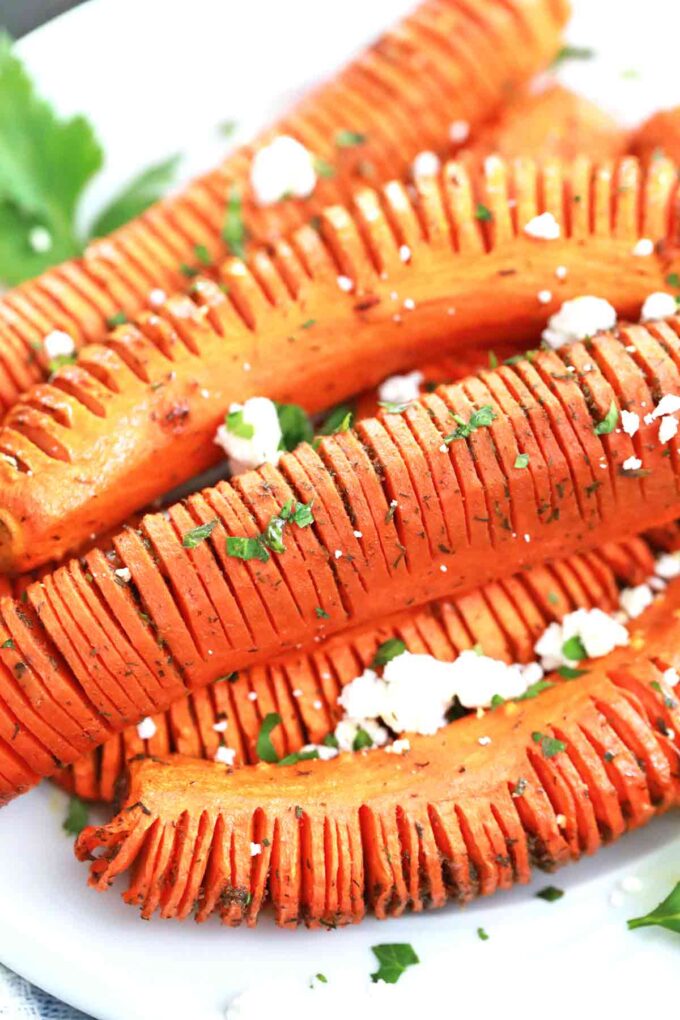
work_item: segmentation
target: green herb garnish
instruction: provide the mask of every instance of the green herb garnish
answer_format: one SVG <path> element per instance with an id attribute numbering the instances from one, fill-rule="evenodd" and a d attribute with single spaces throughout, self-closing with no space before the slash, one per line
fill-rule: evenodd
<path id="1" fill-rule="evenodd" d="M 453 414 L 453 418 L 458 423 L 458 428 L 443 439 L 445 444 L 468 437 L 479 428 L 490 426 L 497 416 L 491 405 L 485 405 L 472 413 L 467 423 L 460 414 Z"/>
<path id="2" fill-rule="evenodd" d="M 111 329 L 117 326 L 123 325 L 128 321 L 125 312 L 120 311 L 107 318 L 106 323 L 107 323 L 107 327 Z"/>
<path id="3" fill-rule="evenodd" d="M 556 671 L 561 677 L 567 680 L 572 680 L 584 675 L 589 671 L 563 665 L 559 667 Z"/>
<path id="4" fill-rule="evenodd" d="M 478 938 L 483 941 L 489 940 L 489 936 L 484 928 L 478 926 L 477 931 Z"/>
<path id="5" fill-rule="evenodd" d="M 87 825 L 89 820 L 89 808 L 87 804 L 78 797 L 74 795 L 69 798 L 67 814 L 62 826 L 64 831 L 68 834 L 74 836 L 78 836 Z"/>
<path id="6" fill-rule="evenodd" d="M 535 896 L 551 903 L 556 901 L 563 897 L 565 891 L 553 886 L 547 886 L 537 892 Z"/>
<path id="7" fill-rule="evenodd" d="M 632 930 L 640 927 L 651 926 L 658 926 L 672 932 L 680 934 L 680 881 L 678 881 L 671 893 L 648 914 L 627 921 L 628 928 Z"/>
<path id="8" fill-rule="evenodd" d="M 194 247 L 194 252 L 198 261 L 205 266 L 209 266 L 212 265 L 212 258 L 208 249 L 204 244 L 196 244 Z"/>
<path id="9" fill-rule="evenodd" d="M 516 457 L 514 465 L 515 469 L 522 469 L 526 468 L 529 464 L 529 454 L 521 453 Z"/>
<path id="10" fill-rule="evenodd" d="M 548 680 L 542 679 L 532 684 L 519 696 L 515 700 L 520 701 L 533 699 L 534 698 L 544 691 L 553 687 L 554 683 Z"/>
<path id="11" fill-rule="evenodd" d="M 236 186 L 231 186 L 226 208 L 225 217 L 222 228 L 222 237 L 230 253 L 239 258 L 243 258 L 245 254 L 245 245 L 247 237 L 247 233 L 243 218 L 242 203 L 240 192 Z"/>
<path id="12" fill-rule="evenodd" d="M 373 668 L 386 665 L 389 662 L 406 651 L 406 646 L 403 640 L 396 638 L 389 638 L 380 644 L 376 651 L 371 664 Z"/>
<path id="13" fill-rule="evenodd" d="M 225 424 L 228 431 L 236 436 L 247 440 L 252 439 L 255 433 L 255 429 L 253 425 L 244 420 L 244 412 L 242 408 L 233 411 L 229 411 L 225 417 Z"/>
<path id="14" fill-rule="evenodd" d="M 565 658 L 575 662 L 580 661 L 587 658 L 587 652 L 579 635 L 574 635 L 563 643 L 561 651 Z"/>
<path id="15" fill-rule="evenodd" d="M 278 766 L 289 766 L 303 761 L 319 759 L 319 753 L 317 749 L 312 749 L 308 751 L 293 752 L 278 761 Z"/>
<path id="16" fill-rule="evenodd" d="M 595 52 L 592 48 L 588 47 L 572 45 L 567 44 L 560 49 L 553 62 L 553 66 L 557 66 L 562 63 L 571 60 L 579 60 L 583 61 L 593 59 Z"/>
<path id="17" fill-rule="evenodd" d="M 317 618 L 322 619 L 329 619 L 331 615 L 321 607 L 316 606 L 315 609 L 315 614 Z"/>
<path id="18" fill-rule="evenodd" d="M 282 438 L 279 445 L 282 450 L 292 451 L 303 442 L 311 442 L 314 433 L 312 424 L 306 412 L 299 406 L 295 404 L 282 404 L 278 403 L 276 407 Z"/>
<path id="19" fill-rule="evenodd" d="M 320 435 L 330 435 L 347 431 L 350 428 L 353 416 L 353 409 L 351 405 L 345 404 L 341 404 L 332 409 L 316 431 Z"/>
<path id="20" fill-rule="evenodd" d="M 272 764 L 279 763 L 279 758 L 271 741 L 271 733 L 282 721 L 281 716 L 275 712 L 270 712 L 263 719 L 257 739 L 256 746 L 256 753 L 259 760 Z"/>
<path id="21" fill-rule="evenodd" d="M 340 148 L 345 148 L 363 145 L 367 140 L 367 136 L 362 133 L 350 130 L 339 130 L 335 136 L 335 144 Z"/>
<path id="22" fill-rule="evenodd" d="M 418 957 L 410 944 L 404 943 L 396 943 L 392 944 L 382 944 L 371 947 L 379 963 L 379 969 L 370 976 L 373 982 L 382 981 L 389 983 L 396 983 L 407 968 L 420 962 Z"/>
<path id="23" fill-rule="evenodd" d="M 245 561 L 256 560 L 263 562 L 267 562 L 270 558 L 268 550 L 264 545 L 260 536 L 254 537 L 250 537 L 228 536 L 226 540 L 226 551 L 229 556 Z"/>
<path id="24" fill-rule="evenodd" d="M 538 731 L 534 731 L 531 735 L 534 742 L 540 744 L 543 756 L 549 759 L 554 757 L 559 753 L 565 751 L 566 747 L 565 742 L 551 736 L 542 733 Z"/>
<path id="25" fill-rule="evenodd" d="M 352 751 L 359 751 L 373 747 L 373 740 L 366 730 L 360 727 L 359 727 L 353 741 L 352 746 Z"/>
<path id="26" fill-rule="evenodd" d="M 193 549 L 210 536 L 218 522 L 216 518 L 206 523 L 198 526 L 185 533 L 182 540 L 182 544 L 184 548 Z"/>
<path id="27" fill-rule="evenodd" d="M 474 215 L 477 220 L 481 222 L 487 222 L 492 221 L 493 217 L 492 211 L 487 206 L 480 202 L 478 202 L 476 206 Z"/>
<path id="28" fill-rule="evenodd" d="M 593 427 L 596 435 L 605 435 L 613 432 L 619 420 L 619 411 L 616 404 L 613 400 L 604 419 Z"/>

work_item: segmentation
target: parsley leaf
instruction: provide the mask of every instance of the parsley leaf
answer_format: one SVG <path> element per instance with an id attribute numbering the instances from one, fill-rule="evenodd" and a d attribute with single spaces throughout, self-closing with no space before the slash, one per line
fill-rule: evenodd
<path id="1" fill-rule="evenodd" d="M 259 760 L 273 764 L 279 762 L 279 758 L 271 741 L 271 733 L 282 721 L 280 714 L 275 712 L 270 712 L 263 719 L 257 739 L 256 744 L 256 752 Z"/>
<path id="2" fill-rule="evenodd" d="M 8 648 L 11 649 L 15 648 L 13 638 L 7 638 L 0 647 L 4 649 Z"/>
<path id="3" fill-rule="evenodd" d="M 87 825 L 89 821 L 89 808 L 87 804 L 78 797 L 74 795 L 69 798 L 67 814 L 62 826 L 64 831 L 68 834 L 74 836 L 78 836 Z"/>
<path id="4" fill-rule="evenodd" d="M 335 748 L 339 748 L 339 742 L 337 738 L 333 732 L 329 732 L 323 739 L 322 742 L 324 746 Z"/>
<path id="5" fill-rule="evenodd" d="M 527 467 L 529 463 L 529 454 L 521 453 L 516 457 L 514 465 L 515 469 L 523 469 Z"/>
<path id="6" fill-rule="evenodd" d="M 541 679 L 532 684 L 525 690 L 523 694 L 519 695 L 515 700 L 520 701 L 533 699 L 545 690 L 552 688 L 555 684 L 549 680 Z"/>
<path id="7" fill-rule="evenodd" d="M 587 674 L 588 671 L 563 665 L 559 667 L 556 672 L 563 678 L 569 680 L 575 679 L 583 675 Z"/>
<path id="8" fill-rule="evenodd" d="M 564 62 L 570 60 L 581 60 L 583 61 L 592 59 L 595 55 L 595 51 L 590 47 L 570 45 L 565 45 L 559 51 L 553 62 L 553 68 Z"/>
<path id="9" fill-rule="evenodd" d="M 318 619 L 330 619 L 330 614 L 321 607 L 316 606 L 315 609 L 315 614 Z"/>
<path id="10" fill-rule="evenodd" d="M 187 532 L 183 535 L 182 544 L 184 548 L 192 549 L 209 537 L 217 524 L 217 519 L 214 519 L 204 524 L 200 525 L 193 529 Z"/>
<path id="11" fill-rule="evenodd" d="M 347 404 L 341 404 L 332 409 L 317 430 L 319 435 L 330 435 L 347 431 L 350 427 L 353 416 L 353 409 L 351 405 Z"/>
<path id="12" fill-rule="evenodd" d="M 394 943 L 392 944 L 381 944 L 371 947 L 372 951 L 378 960 L 379 970 L 370 975 L 373 982 L 382 981 L 389 983 L 396 983 L 407 968 L 421 962 L 410 944 L 404 943 Z"/>
<path id="13" fill-rule="evenodd" d="M 352 147 L 364 144 L 367 139 L 365 134 L 355 131 L 345 129 L 337 132 L 335 136 L 335 144 L 340 148 L 345 148 Z"/>
<path id="14" fill-rule="evenodd" d="M 278 761 L 278 765 L 285 766 L 296 764 L 303 761 L 319 759 L 319 753 L 317 749 L 313 749 L 308 751 L 293 752 Z"/>
<path id="15" fill-rule="evenodd" d="M 373 745 L 373 740 L 366 730 L 361 727 L 358 727 L 357 731 L 352 744 L 352 751 L 360 751 L 364 749 L 371 748 Z"/>
<path id="16" fill-rule="evenodd" d="M 481 222 L 488 222 L 493 219 L 493 215 L 491 211 L 487 206 L 480 202 L 478 202 L 474 214 L 476 219 Z"/>
<path id="17" fill-rule="evenodd" d="M 627 925 L 630 930 L 647 926 L 659 926 L 676 933 L 680 933 L 680 881 L 678 881 L 670 894 L 649 913 L 643 916 L 628 920 Z"/>
<path id="18" fill-rule="evenodd" d="M 147 168 L 131 179 L 98 215 L 90 230 L 91 237 L 100 237 L 108 234 L 142 213 L 164 193 L 174 180 L 180 157 L 176 154 Z"/>
<path id="19" fill-rule="evenodd" d="M 334 177 L 336 173 L 335 168 L 327 161 L 319 157 L 314 159 L 314 168 L 315 172 L 319 178 L 324 178 L 329 179 Z"/>
<path id="20" fill-rule="evenodd" d="M 239 438 L 247 439 L 252 439 L 255 433 L 254 425 L 245 421 L 243 408 L 229 411 L 225 417 L 225 424 L 228 431 Z"/>
<path id="21" fill-rule="evenodd" d="M 247 231 L 243 220 L 242 203 L 240 192 L 236 186 L 232 186 L 229 195 L 222 230 L 222 236 L 231 254 L 239 258 L 243 258 L 245 254 L 245 245 L 247 238 Z"/>
<path id="22" fill-rule="evenodd" d="M 266 563 L 269 559 L 269 550 L 279 553 L 285 552 L 285 546 L 283 540 L 284 527 L 291 522 L 300 527 L 306 527 L 312 524 L 314 520 L 312 504 L 298 503 L 295 499 L 291 499 L 286 502 L 278 513 L 271 518 L 264 530 L 259 536 L 249 538 L 234 536 L 228 536 L 226 546 L 228 555 L 244 560 L 257 559 Z"/>
<path id="23" fill-rule="evenodd" d="M 571 661 L 577 662 L 587 658 L 587 652 L 579 635 L 574 635 L 563 643 L 561 651 L 563 656 Z"/>
<path id="24" fill-rule="evenodd" d="M 564 891 L 554 886 L 547 886 L 537 892 L 536 897 L 552 903 L 560 899 L 564 895 Z"/>
<path id="25" fill-rule="evenodd" d="M 282 450 L 291 451 L 304 442 L 312 442 L 314 431 L 310 419 L 304 410 L 296 404 L 285 404 L 277 403 L 276 407 L 282 438 L 279 445 Z"/>
<path id="26" fill-rule="evenodd" d="M 612 401 L 609 409 L 603 420 L 594 426 L 594 432 L 598 435 L 606 435 L 613 432 L 619 420 L 619 411 L 616 403 Z"/>
<path id="27" fill-rule="evenodd" d="M 477 927 L 477 932 L 478 938 L 483 941 L 489 940 L 489 936 L 485 929 L 481 927 Z"/>
<path id="28" fill-rule="evenodd" d="M 256 559 L 262 562 L 267 562 L 270 557 L 268 550 L 264 545 L 261 536 L 253 537 L 228 536 L 226 540 L 226 551 L 229 556 L 246 561 Z"/>
<path id="29" fill-rule="evenodd" d="M 388 413 L 393 414 L 398 414 L 403 412 L 411 405 L 412 401 L 400 402 L 378 401 L 379 406 Z"/>
<path id="30" fill-rule="evenodd" d="M 453 418 L 458 424 L 458 428 L 443 439 L 446 444 L 469 437 L 473 432 L 482 427 L 486 427 L 490 426 L 497 416 L 491 405 L 485 405 L 472 413 L 468 422 L 465 421 L 460 414 L 453 414 Z"/>
<path id="31" fill-rule="evenodd" d="M 371 664 L 372 667 L 383 666 L 399 655 L 406 651 L 406 646 L 403 640 L 396 638 L 389 638 L 380 644 L 376 651 Z"/>
<path id="32" fill-rule="evenodd" d="M 549 759 L 554 757 L 560 752 L 566 750 L 566 746 L 565 742 L 551 736 L 542 733 L 538 731 L 534 731 L 531 735 L 534 742 L 540 744 L 543 755 Z"/>

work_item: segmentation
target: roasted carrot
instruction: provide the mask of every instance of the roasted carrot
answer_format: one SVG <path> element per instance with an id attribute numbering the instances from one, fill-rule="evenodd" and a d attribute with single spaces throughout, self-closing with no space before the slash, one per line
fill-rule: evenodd
<path id="1" fill-rule="evenodd" d="M 271 711 L 279 713 L 282 723 L 271 736 L 280 757 L 300 750 L 307 743 L 320 743 L 338 722 L 337 698 L 341 688 L 371 664 L 377 647 L 389 638 L 400 638 L 411 652 L 431 654 L 440 659 L 452 659 L 466 648 L 479 647 L 489 656 L 509 662 L 533 660 L 533 645 L 547 624 L 578 608 L 599 608 L 608 613 L 618 608 L 618 584 L 628 586 L 644 582 L 653 572 L 653 554 L 644 540 L 633 540 L 531 569 L 509 580 L 500 581 L 451 600 L 445 598 L 374 624 L 326 638 L 307 652 L 293 652 L 196 691 L 153 718 L 154 734 L 142 740 L 136 726 L 131 726 L 54 778 L 59 784 L 87 799 L 111 801 L 127 759 L 141 753 L 156 755 L 175 753 L 212 760 L 222 742 L 235 751 L 235 763 L 257 763 L 257 738 L 264 718 Z"/>
<path id="2" fill-rule="evenodd" d="M 334 206 L 321 216 L 321 235 L 308 226 L 273 248 L 271 255 L 258 251 L 247 266 L 233 258 L 220 267 L 217 280 L 196 277 L 190 294 L 171 297 L 155 312 L 113 330 L 106 343 L 86 346 L 76 364 L 60 369 L 50 382 L 31 389 L 11 410 L 0 430 L 0 568 L 17 572 L 62 555 L 212 463 L 219 456 L 212 438 L 231 400 L 259 394 L 320 409 L 428 356 L 464 348 L 466 360 L 474 348 L 538 337 L 548 317 L 565 299 L 589 292 L 610 300 L 622 315 L 637 319 L 643 299 L 662 286 L 673 261 L 674 204 L 678 183 L 676 170 L 664 160 L 653 163 L 645 178 L 632 158 L 596 169 L 585 160 L 538 169 L 532 162 L 487 160 L 472 182 L 461 165 L 449 164 L 438 178 L 419 178 L 414 199 L 399 184 L 359 194 L 351 212 Z M 561 224 L 562 238 L 546 242 L 526 235 L 524 226 L 541 210 L 551 211 Z M 655 254 L 642 258 L 632 253 L 640 233 L 659 242 Z"/>
<path id="3" fill-rule="evenodd" d="M 590 100 L 556 83 L 549 83 L 545 87 L 529 88 L 514 96 L 496 117 L 473 133 L 466 150 L 470 155 L 483 156 L 494 154 L 510 158 L 517 156 L 547 159 L 551 158 L 572 159 L 585 152 L 592 160 L 600 162 L 620 157 L 627 149 L 628 135 L 620 125 Z M 667 152 L 668 159 L 680 160 L 680 153 Z"/>
<path id="4" fill-rule="evenodd" d="M 645 164 L 655 159 L 662 158 L 668 158 L 676 161 L 680 160 L 680 107 L 675 107 L 670 109 L 658 111 L 642 124 L 634 134 L 631 140 L 630 150 Z"/>
<path id="5" fill-rule="evenodd" d="M 657 419 L 644 421 L 659 395 L 680 390 L 680 320 L 650 328 L 632 327 L 500 368 L 424 396 L 401 413 L 361 421 L 356 429 L 324 438 L 317 451 L 303 443 L 279 463 L 216 485 L 116 536 L 111 556 L 95 549 L 28 586 L 24 601 L 0 598 L 0 707 L 13 724 L 0 730 L 3 740 L 23 731 L 39 745 L 24 761 L 36 776 L 52 774 L 143 717 L 161 712 L 180 697 L 221 677 L 354 626 L 444 596 L 453 596 L 526 568 L 672 521 L 677 516 L 679 473 L 677 438 L 660 444 Z M 621 408 L 640 412 L 640 427 L 634 437 L 614 428 Z M 633 456 L 643 460 L 643 469 L 623 467 Z M 198 526 L 202 540 L 186 542 Z M 528 458 L 524 469 L 516 467 L 519 454 Z M 130 571 L 128 584 L 114 571 Z"/>
<path id="6" fill-rule="evenodd" d="M 158 909 L 163 917 L 204 919 L 216 912 L 227 925 L 255 924 L 265 903 L 271 902 L 279 926 L 334 926 L 357 922 L 370 910 L 379 918 L 440 906 L 450 899 L 463 902 L 530 879 L 532 865 L 550 869 L 579 858 L 680 802 L 680 708 L 666 669 L 680 665 L 680 584 L 676 580 L 663 598 L 638 621 L 632 645 L 588 665 L 588 672 L 574 682 L 559 682 L 533 700 L 506 704 L 478 718 L 468 715 L 431 737 L 413 736 L 404 756 L 377 751 L 344 754 L 330 762 L 309 761 L 285 768 L 263 764 L 235 769 L 176 756 L 131 761 L 124 808 L 109 824 L 85 829 L 75 843 L 78 859 L 90 861 L 90 883 L 102 891 L 121 873 L 132 872 L 123 898 L 148 918 Z"/>
<path id="7" fill-rule="evenodd" d="M 0 300 L 0 410 L 10 406 L 21 392 L 43 375 L 48 361 L 42 353 L 43 337 L 54 329 L 65 330 L 78 345 L 102 337 L 108 318 L 122 314 L 131 317 L 149 304 L 149 295 L 156 287 L 173 292 L 182 282 L 182 266 L 201 264 L 196 255 L 217 259 L 249 240 L 271 243 L 331 202 L 345 201 L 358 186 L 404 176 L 418 151 L 443 146 L 450 123 L 461 118 L 474 126 L 496 113 L 510 88 L 525 81 L 554 57 L 569 10 L 567 0 L 427 0 L 415 12 L 391 29 L 329 82 L 314 90 L 252 144 L 239 149 L 214 170 L 107 238 L 91 243 L 81 258 L 67 262 L 9 293 Z M 319 180 L 310 197 L 259 205 L 249 180 L 254 154 L 281 134 L 298 140 L 316 160 Z"/>

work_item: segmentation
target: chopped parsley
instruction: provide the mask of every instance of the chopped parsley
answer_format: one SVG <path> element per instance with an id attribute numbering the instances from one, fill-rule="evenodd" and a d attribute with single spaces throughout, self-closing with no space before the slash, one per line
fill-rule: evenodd
<path id="1" fill-rule="evenodd" d="M 312 328 L 316 323 L 316 319 L 311 318 L 305 321 L 301 324 L 301 328 L 306 330 Z"/>
<path id="2" fill-rule="evenodd" d="M 547 886 L 536 893 L 536 897 L 551 903 L 556 901 L 562 898 L 564 894 L 563 890 L 554 886 Z"/>
<path id="3" fill-rule="evenodd" d="M 222 237 L 230 253 L 239 258 L 243 258 L 245 254 L 245 245 L 247 238 L 247 233 L 243 218 L 242 203 L 240 192 L 236 186 L 232 186 L 229 195 L 222 230 Z"/>
<path id="4" fill-rule="evenodd" d="M 315 614 L 318 619 L 330 619 L 330 614 L 321 607 L 317 606 L 315 609 Z"/>
<path id="5" fill-rule="evenodd" d="M 494 351 L 490 350 L 488 354 L 488 361 L 490 369 L 496 369 L 499 363 L 498 358 Z"/>
<path id="6" fill-rule="evenodd" d="M 379 406 L 388 413 L 393 414 L 398 414 L 403 412 L 411 405 L 412 401 L 401 402 L 379 401 Z"/>
<path id="7" fill-rule="evenodd" d="M 125 312 L 121 310 L 113 315 L 108 317 L 106 321 L 107 327 L 111 329 L 117 326 L 123 325 L 128 321 Z"/>
<path id="8" fill-rule="evenodd" d="M 4 649 L 12 649 L 15 647 L 14 642 L 12 638 L 8 638 L 2 643 L 1 647 Z"/>
<path id="9" fill-rule="evenodd" d="M 255 433 L 255 429 L 253 425 L 244 420 L 244 412 L 242 408 L 227 413 L 225 417 L 225 426 L 230 433 L 236 436 L 247 440 L 252 439 Z"/>
<path id="10" fill-rule="evenodd" d="M 595 425 L 594 430 L 595 434 L 600 435 L 606 435 L 613 432 L 619 420 L 619 411 L 616 403 L 612 401 L 609 409 L 604 419 Z"/>
<path id="11" fill-rule="evenodd" d="M 595 55 L 595 51 L 590 47 L 571 45 L 567 44 L 560 49 L 553 62 L 553 66 L 557 66 L 562 63 L 571 60 L 577 60 L 584 61 L 593 59 Z"/>
<path id="12" fill-rule="evenodd" d="M 482 427 L 489 427 L 498 416 L 491 405 L 485 405 L 472 413 L 467 423 L 460 414 L 453 414 L 453 418 L 458 423 L 458 428 L 444 438 L 444 443 L 448 444 L 454 441 L 467 438 L 478 429 Z"/>
<path id="13" fill-rule="evenodd" d="M 529 464 L 529 454 L 525 453 L 517 454 L 514 465 L 515 469 L 522 469 L 526 468 Z"/>
<path id="14" fill-rule="evenodd" d="M 553 687 L 554 683 L 552 681 L 541 679 L 532 684 L 520 695 L 515 700 L 519 701 L 528 700 L 535 698 L 544 691 Z"/>
<path id="15" fill-rule="evenodd" d="M 182 544 L 184 548 L 193 549 L 210 536 L 218 522 L 216 518 L 206 523 L 198 526 L 185 533 L 182 540 Z"/>
<path id="16" fill-rule="evenodd" d="M 317 749 L 311 749 L 307 751 L 294 752 L 277 761 L 279 766 L 289 766 L 303 761 L 319 759 L 319 753 Z"/>
<path id="17" fill-rule="evenodd" d="M 556 671 L 563 679 L 570 680 L 576 679 L 581 676 L 587 674 L 588 671 L 564 665 L 559 667 Z"/>
<path id="18" fill-rule="evenodd" d="M 285 527 L 290 524 L 294 524 L 301 528 L 310 526 L 314 520 L 312 504 L 299 503 L 291 497 L 270 520 L 260 535 L 252 537 L 228 536 L 226 546 L 228 555 L 245 561 L 256 559 L 266 563 L 270 557 L 270 550 L 279 553 L 286 552 L 283 537 Z"/>
<path id="19" fill-rule="evenodd" d="M 396 638 L 389 638 L 379 645 L 372 660 L 371 665 L 373 668 L 386 665 L 389 662 L 406 651 L 406 646 L 403 640 Z"/>
<path id="20" fill-rule="evenodd" d="M 358 726 L 357 732 L 354 738 L 352 746 L 352 751 L 360 751 L 364 749 L 371 748 L 373 745 L 373 740 L 366 730 Z"/>
<path id="21" fill-rule="evenodd" d="M 78 797 L 74 795 L 69 798 L 67 813 L 62 826 L 64 831 L 68 834 L 74 836 L 78 836 L 87 825 L 89 820 L 89 808 L 87 804 Z"/>
<path id="22" fill-rule="evenodd" d="M 545 735 L 539 731 L 534 731 L 531 735 L 534 742 L 540 745 L 544 757 L 550 759 L 556 756 L 557 754 L 566 750 L 566 743 L 549 735 Z"/>
<path id="23" fill-rule="evenodd" d="M 335 143 L 338 148 L 349 148 L 365 144 L 367 140 L 367 136 L 360 132 L 344 129 L 338 131 L 335 136 Z"/>
<path id="24" fill-rule="evenodd" d="M 377 959 L 380 969 L 370 975 L 373 982 L 382 981 L 392 984 L 397 982 L 407 968 L 421 962 L 410 944 L 404 943 L 394 943 L 392 944 L 381 944 L 370 947 Z"/>
<path id="25" fill-rule="evenodd" d="M 677 272 L 672 272 L 666 276 L 666 282 L 672 287 L 677 290 L 680 290 L 680 274 Z"/>
<path id="26" fill-rule="evenodd" d="M 565 658 L 575 662 L 580 661 L 587 658 L 587 652 L 579 635 L 573 635 L 564 642 L 561 650 L 562 654 Z"/>
<path id="27" fill-rule="evenodd" d="M 339 742 L 335 734 L 331 732 L 324 737 L 322 742 L 324 746 L 335 748 L 339 748 Z"/>
<path id="28" fill-rule="evenodd" d="M 212 265 L 212 258 L 208 249 L 204 244 L 196 244 L 194 247 L 194 252 L 197 259 L 202 265 L 207 266 Z"/>
<path id="29" fill-rule="evenodd" d="M 335 168 L 327 161 L 318 157 L 314 161 L 314 168 L 315 172 L 319 178 L 324 178 L 329 179 L 334 177 L 336 173 Z"/>
<path id="30" fill-rule="evenodd" d="M 306 412 L 297 404 L 288 404 L 276 403 L 276 409 L 282 436 L 279 446 L 282 450 L 291 451 L 304 442 L 311 442 L 314 434 L 313 426 Z"/>
<path id="31" fill-rule="evenodd" d="M 264 545 L 260 536 L 247 538 L 248 537 L 228 536 L 226 540 L 226 549 L 228 556 L 245 561 L 256 560 L 266 563 L 269 559 L 269 553 Z"/>
<path id="32" fill-rule="evenodd" d="M 670 894 L 649 913 L 640 917 L 628 920 L 627 925 L 630 930 L 647 926 L 658 926 L 672 932 L 680 934 L 680 881 L 678 881 Z"/>
<path id="33" fill-rule="evenodd" d="M 318 435 L 330 435 L 347 431 L 351 426 L 353 415 L 353 407 L 348 404 L 340 404 L 331 410 L 327 416 L 317 429 Z"/>
<path id="34" fill-rule="evenodd" d="M 482 941 L 487 941 L 489 938 L 489 936 L 483 927 L 477 927 L 477 934 L 478 938 Z"/>
<path id="35" fill-rule="evenodd" d="M 271 740 L 271 733 L 282 721 L 280 714 L 275 712 L 270 712 L 263 719 L 257 739 L 256 744 L 256 753 L 259 760 L 272 764 L 279 763 L 279 758 Z"/>
<path id="36" fill-rule="evenodd" d="M 487 222 L 492 221 L 493 215 L 491 211 L 487 206 L 480 202 L 478 202 L 476 206 L 474 215 L 477 220 L 481 222 Z"/>

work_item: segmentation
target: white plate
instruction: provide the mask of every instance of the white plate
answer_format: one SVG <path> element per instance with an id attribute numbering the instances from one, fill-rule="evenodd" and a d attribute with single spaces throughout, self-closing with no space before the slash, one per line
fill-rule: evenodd
<path id="1" fill-rule="evenodd" d="M 66 799 L 45 785 L 0 813 L 0 960 L 55 995 L 103 1020 L 217 1020 L 232 997 L 243 989 L 266 985 L 271 1005 L 262 1015 L 284 1020 L 293 1013 L 292 989 L 305 990 L 311 976 L 323 971 L 330 983 L 311 992 L 319 1016 L 332 1017 L 343 992 L 357 1018 L 388 1008 L 391 1018 L 423 1011 L 438 998 L 443 1015 L 490 1017 L 521 1008 L 552 1019 L 575 1009 L 589 1018 L 601 1001 L 609 1015 L 626 1018 L 678 1000 L 678 938 L 657 929 L 628 933 L 624 920 L 654 906 L 680 877 L 680 842 L 676 816 L 663 819 L 553 879 L 567 894 L 552 905 L 532 896 L 548 879 L 540 874 L 531 888 L 517 889 L 461 911 L 456 908 L 381 924 L 371 920 L 356 928 L 332 933 L 279 932 L 266 920 L 255 932 L 155 921 L 145 924 L 111 892 L 103 897 L 85 888 L 85 868 L 73 859 L 70 840 L 60 831 Z M 342 63 L 354 50 L 411 5 L 409 0 L 346 0 L 336 5 L 313 0 L 249 0 L 245 4 L 212 0 L 95 0 L 22 40 L 21 49 L 45 92 L 66 112 L 84 110 L 96 124 L 109 155 L 106 171 L 88 198 L 90 209 L 142 165 L 174 151 L 191 152 L 183 167 L 186 176 L 212 164 L 224 149 L 214 127 L 225 119 L 237 119 L 243 138 L 283 107 L 306 83 Z M 646 0 L 642 21 L 639 4 L 622 0 L 575 0 L 576 17 L 569 37 L 604 53 L 597 62 L 568 65 L 562 76 L 632 122 L 657 105 L 680 101 L 676 51 L 680 15 L 667 0 Z M 423 961 L 375 1003 L 366 997 L 374 962 L 369 946 L 382 941 L 410 941 Z M 610 901 L 622 878 L 632 873 L 642 879 L 642 890 L 613 908 Z M 490 933 L 486 943 L 477 939 L 478 926 Z M 621 76 L 634 69 L 640 78 Z"/>

